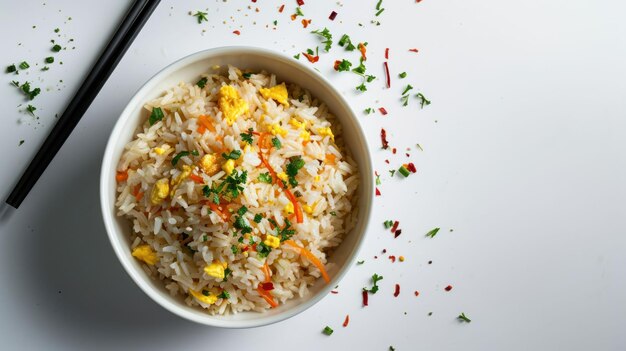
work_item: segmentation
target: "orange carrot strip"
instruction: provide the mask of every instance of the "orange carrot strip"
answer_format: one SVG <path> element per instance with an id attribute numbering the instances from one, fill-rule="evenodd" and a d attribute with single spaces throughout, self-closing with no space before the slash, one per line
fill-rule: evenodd
<path id="1" fill-rule="evenodd" d="M 139 201 L 141 200 L 143 196 L 143 192 L 139 191 L 141 190 L 141 184 L 137 184 L 133 191 L 133 195 L 134 195 L 137 201 Z"/>
<path id="2" fill-rule="evenodd" d="M 325 155 L 325 159 L 327 163 L 334 164 L 336 160 L 336 155 L 330 153 Z"/>
<path id="3" fill-rule="evenodd" d="M 206 128 L 205 126 L 201 124 L 201 125 L 198 126 L 197 131 L 198 133 L 203 134 L 204 134 L 205 130 L 206 132 Z"/>
<path id="4" fill-rule="evenodd" d="M 314 265 L 319 269 L 324 280 L 328 283 L 331 281 L 323 265 L 320 260 L 316 257 L 308 250 L 300 246 L 290 239 L 283 242 L 298 250 L 300 254 L 304 256 Z"/>
<path id="5" fill-rule="evenodd" d="M 122 171 L 124 172 L 117 172 L 116 175 L 116 181 L 118 182 L 122 182 L 128 179 L 128 172 L 126 171 Z"/>
<path id="6" fill-rule="evenodd" d="M 205 183 L 204 182 L 204 179 L 201 177 L 195 174 L 190 174 L 189 177 L 192 180 L 196 183 L 201 184 Z"/>
<path id="7" fill-rule="evenodd" d="M 301 208 L 297 200 L 297 198 L 293 195 L 289 189 L 284 189 L 285 193 L 292 203 L 294 207 L 294 211 L 296 216 L 297 223 L 303 223 L 303 213 Z"/>
<path id="8" fill-rule="evenodd" d="M 271 271 L 267 263 L 265 263 L 262 267 L 263 272 L 265 276 L 265 282 L 270 282 L 271 280 Z"/>
<path id="9" fill-rule="evenodd" d="M 278 305 L 274 300 L 272 295 L 270 293 L 263 289 L 261 285 L 260 284 L 257 288 L 258 293 L 259 291 L 260 296 L 264 298 L 272 308 L 277 307 Z"/>
<path id="10" fill-rule="evenodd" d="M 205 115 L 200 115 L 198 118 L 198 122 L 202 125 L 207 129 L 212 132 L 216 132 L 216 130 L 213 124 L 209 119 L 209 116 Z"/>
<path id="11" fill-rule="evenodd" d="M 228 215 L 224 212 L 222 210 L 219 206 L 212 202 L 209 202 L 209 205 L 212 211 L 213 211 L 217 214 L 226 222 L 229 220 L 229 215 Z"/>

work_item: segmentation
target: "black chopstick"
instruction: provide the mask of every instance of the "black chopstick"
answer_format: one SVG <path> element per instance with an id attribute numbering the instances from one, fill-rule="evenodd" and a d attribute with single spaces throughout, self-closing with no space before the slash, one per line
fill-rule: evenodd
<path id="1" fill-rule="evenodd" d="M 17 209 L 33 187 L 80 120 L 107 80 L 141 29 L 158 5 L 161 0 L 135 0 L 120 25 L 74 96 L 31 162 L 10 194 L 6 201 L 7 204 Z"/>

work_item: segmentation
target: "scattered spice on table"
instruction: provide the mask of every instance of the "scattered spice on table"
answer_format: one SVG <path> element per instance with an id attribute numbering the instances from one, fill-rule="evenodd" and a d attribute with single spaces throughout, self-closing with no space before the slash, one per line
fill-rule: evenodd
<path id="1" fill-rule="evenodd" d="M 342 327 L 347 327 L 349 323 L 350 317 L 349 319 L 349 315 L 346 315 L 345 319 L 342 325 L 344 326 Z"/>
<path id="2" fill-rule="evenodd" d="M 443 289 L 448 292 L 452 290 L 453 287 L 450 285 L 447 286 Z"/>
<path id="3" fill-rule="evenodd" d="M 400 293 L 400 286 L 399 284 L 395 284 L 395 286 L 394 297 L 398 297 Z"/>

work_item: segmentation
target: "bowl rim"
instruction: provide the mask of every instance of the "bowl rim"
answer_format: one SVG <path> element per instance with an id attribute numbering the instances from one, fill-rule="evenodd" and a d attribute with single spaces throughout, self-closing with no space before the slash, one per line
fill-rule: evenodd
<path id="1" fill-rule="evenodd" d="M 133 111 L 145 96 L 167 76 L 187 66 L 199 61 L 222 55 L 243 54 L 255 54 L 265 56 L 271 59 L 290 64 L 307 73 L 316 76 L 324 89 L 332 93 L 347 110 L 347 119 L 353 119 L 356 139 L 363 143 L 366 155 L 362 155 L 365 164 L 360 165 L 361 179 L 370 179 L 370 182 L 362 182 L 361 186 L 373 187 L 371 176 L 363 172 L 373 172 L 370 148 L 362 126 L 352 108 L 345 98 L 333 85 L 330 81 L 317 71 L 279 52 L 270 49 L 251 46 L 223 46 L 199 51 L 185 56 L 164 67 L 147 80 L 132 96 L 119 116 L 108 138 L 102 161 L 100 175 L 100 204 L 105 228 L 111 245 L 121 265 L 137 286 L 156 303 L 177 316 L 207 326 L 226 328 L 247 328 L 267 325 L 279 322 L 295 316 L 316 304 L 347 274 L 350 268 L 340 269 L 328 284 L 315 295 L 303 302 L 281 313 L 250 320 L 220 320 L 220 316 L 208 314 L 201 316 L 187 311 L 176 304 L 160 296 L 149 282 L 146 274 L 131 265 L 121 239 L 122 234 L 117 232 L 114 224 L 116 215 L 111 213 L 110 207 L 115 205 L 109 201 L 110 191 L 109 181 L 111 169 L 115 169 L 117 160 L 113 160 L 114 149 L 119 142 L 121 132 L 126 121 L 132 118 Z M 365 209 L 359 208 L 359 216 L 363 216 L 362 233 L 344 267 L 353 266 L 365 240 L 370 223 L 373 203 L 373 189 L 367 189 L 362 193 L 367 196 Z"/>

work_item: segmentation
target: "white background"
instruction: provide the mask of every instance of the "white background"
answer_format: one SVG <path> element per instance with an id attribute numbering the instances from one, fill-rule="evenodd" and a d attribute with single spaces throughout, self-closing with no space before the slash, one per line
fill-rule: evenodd
<path id="1" fill-rule="evenodd" d="M 626 312 L 626 154 L 626 5 L 620 1 L 549 0 L 541 1 L 384 0 L 380 26 L 371 25 L 376 1 L 307 0 L 302 10 L 313 22 L 307 30 L 289 19 L 297 1 L 285 0 L 285 13 L 278 14 L 279 1 L 172 1 L 160 5 L 67 142 L 19 210 L 4 215 L 0 223 L 0 349 L 210 349 L 387 350 L 391 344 L 398 350 L 555 350 L 622 350 L 626 341 L 623 325 Z M 357 41 L 368 41 L 368 70 L 378 78 L 363 95 L 353 91 L 359 81 L 354 74 L 332 72 L 334 59 L 358 57 L 336 46 L 315 65 L 346 94 L 367 132 L 377 170 L 382 174 L 381 197 L 375 198 L 371 230 L 360 256 L 366 263 L 351 270 L 337 290 L 305 313 L 275 325 L 249 330 L 220 330 L 194 324 L 170 314 L 147 298 L 126 275 L 108 243 L 100 215 L 98 185 L 100 162 L 109 132 L 131 95 L 153 74 L 175 60 L 199 50 L 226 45 L 250 45 L 274 48 L 290 56 L 319 42 L 308 30 L 329 26 L 336 39 L 346 32 Z M 26 60 L 33 66 L 25 75 L 1 75 L 0 94 L 4 107 L 0 122 L 0 195 L 6 196 L 87 72 L 131 1 L 0 1 L 0 27 L 2 34 L 1 66 Z M 45 91 L 33 101 L 39 121 L 22 112 L 23 96 L 8 82 L 27 79 Z M 398 100 L 407 82 L 433 101 L 421 111 L 415 98 L 404 108 Z M 367 308 L 361 307 L 360 290 L 374 272 L 385 276 Z M 51 46 L 50 38 L 68 47 L 47 72 L 38 71 Z M 419 172 L 407 179 L 391 178 L 388 171 L 408 159 L 416 164 Z M 389 47 L 392 89 L 384 88 L 382 65 L 384 48 Z M 384 219 L 399 219 L 403 234 L 396 239 L 381 226 Z M 380 149 L 379 128 L 385 127 L 397 155 Z M 208 8 L 209 21 L 199 25 L 187 12 Z M 390 114 L 362 115 L 363 108 L 385 106 Z M 434 239 L 423 237 L 433 227 L 443 228 Z M 461 311 L 473 320 L 465 325 L 455 319 Z M 407 257 L 404 263 L 391 263 L 388 254 Z M 320 334 L 326 324 L 336 330 L 331 337 Z M 400 283 L 401 296 L 393 298 L 393 286 Z M 339 13 L 334 23 L 326 19 L 333 9 Z M 346 314 L 351 316 L 348 328 L 340 327 Z M 396 74 L 406 70 L 408 78 L 400 81 Z M 60 38 L 52 30 L 60 27 Z"/>

